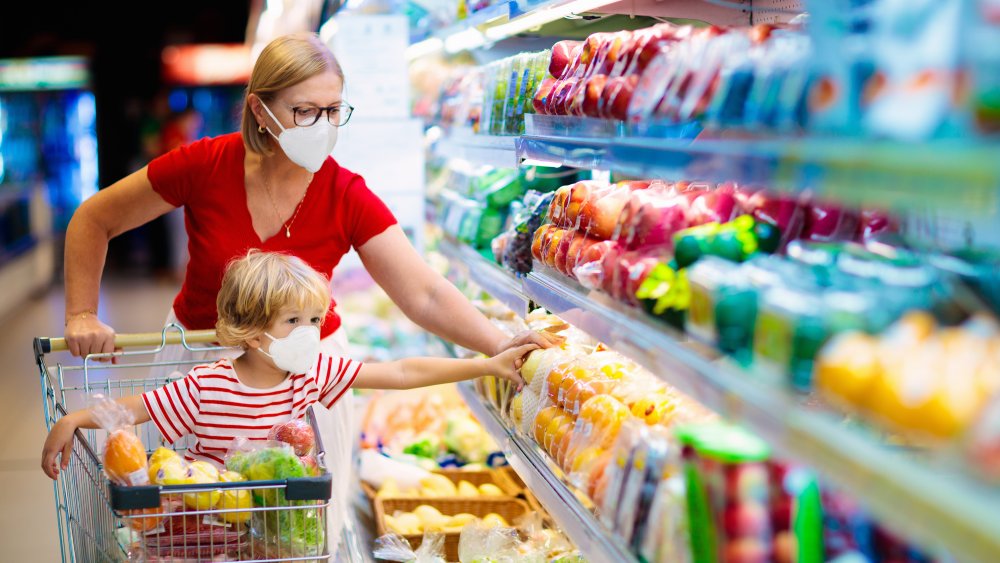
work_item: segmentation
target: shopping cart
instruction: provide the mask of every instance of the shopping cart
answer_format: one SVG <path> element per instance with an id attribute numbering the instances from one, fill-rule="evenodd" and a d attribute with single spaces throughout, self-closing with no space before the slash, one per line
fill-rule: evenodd
<path id="1" fill-rule="evenodd" d="M 324 462 L 324 451 L 311 409 L 308 416 L 314 427 L 320 476 L 276 480 L 154 486 L 124 487 L 109 482 L 102 471 L 101 453 L 107 434 L 104 430 L 77 430 L 70 463 L 54 485 L 61 553 L 63 562 L 145 561 L 150 562 L 224 561 L 267 562 L 290 561 L 326 561 L 330 559 L 326 534 L 332 482 Z M 178 362 L 152 362 L 152 357 L 168 345 L 178 344 L 190 350 L 218 351 L 221 358 L 227 349 L 218 347 L 194 348 L 196 344 L 211 344 L 215 338 L 214 331 L 187 331 L 174 324 L 157 333 L 116 336 L 115 345 L 122 351 L 111 354 L 92 354 L 81 361 L 66 355 L 66 363 L 47 364 L 50 355 L 67 349 L 62 338 L 35 338 L 34 349 L 40 373 L 45 421 L 49 429 L 64 414 L 87 406 L 96 392 L 114 398 L 142 393 L 170 383 L 203 359 Z M 134 428 L 149 452 L 161 445 L 161 437 L 151 423 Z M 178 371 L 162 378 L 148 378 L 150 367 L 176 366 Z M 175 443 L 172 448 L 182 453 L 188 444 Z M 96 361 L 114 357 L 114 363 Z"/>

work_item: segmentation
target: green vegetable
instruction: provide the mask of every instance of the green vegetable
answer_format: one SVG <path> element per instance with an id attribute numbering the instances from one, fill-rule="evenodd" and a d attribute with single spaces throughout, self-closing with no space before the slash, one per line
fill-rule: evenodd
<path id="1" fill-rule="evenodd" d="M 411 444 L 404 448 L 403 453 L 425 458 L 436 459 L 440 450 L 440 444 L 436 438 L 432 440 L 431 438 L 427 437 Z"/>
<path id="2" fill-rule="evenodd" d="M 308 475 L 306 468 L 290 447 L 285 446 L 257 450 L 250 452 L 240 452 L 231 456 L 226 463 L 227 469 L 238 471 L 243 474 L 251 481 L 281 480 L 295 478 L 302 478 Z M 252 491 L 255 504 L 268 508 L 286 503 L 283 490 L 279 489 L 256 489 Z"/>

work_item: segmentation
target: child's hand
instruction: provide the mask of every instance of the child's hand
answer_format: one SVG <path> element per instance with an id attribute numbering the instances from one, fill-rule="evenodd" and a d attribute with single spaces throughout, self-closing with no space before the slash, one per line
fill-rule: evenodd
<path id="1" fill-rule="evenodd" d="M 45 474 L 55 481 L 61 470 L 65 470 L 68 466 L 72 452 L 74 436 L 76 426 L 70 417 L 62 417 L 53 427 L 47 437 L 43 447 L 41 466 Z M 56 455 L 62 452 L 61 462 L 56 460 Z"/>
<path id="2" fill-rule="evenodd" d="M 489 360 L 491 369 L 489 374 L 512 381 L 517 387 L 519 391 L 524 383 L 519 371 L 523 364 L 524 358 L 529 352 L 539 348 L 538 344 L 532 343 L 510 348 L 498 354 Z"/>

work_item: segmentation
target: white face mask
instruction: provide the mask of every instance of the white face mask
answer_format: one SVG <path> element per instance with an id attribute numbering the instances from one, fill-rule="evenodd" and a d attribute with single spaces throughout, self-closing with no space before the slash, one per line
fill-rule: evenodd
<path id="1" fill-rule="evenodd" d="M 309 127 L 297 126 L 287 129 L 282 126 L 268 107 L 262 101 L 262 106 L 283 131 L 277 136 L 267 128 L 268 132 L 275 138 L 286 155 L 291 161 L 313 173 L 317 172 L 336 145 L 339 129 L 330 123 L 327 115 L 322 115 L 320 119 Z"/>
<path id="2" fill-rule="evenodd" d="M 278 368 L 295 374 L 306 373 L 315 363 L 319 354 L 320 340 L 320 331 L 318 327 L 310 325 L 296 327 L 285 338 L 276 338 L 266 333 L 264 334 L 273 340 L 267 353 L 261 348 L 257 349 L 270 358 Z"/>

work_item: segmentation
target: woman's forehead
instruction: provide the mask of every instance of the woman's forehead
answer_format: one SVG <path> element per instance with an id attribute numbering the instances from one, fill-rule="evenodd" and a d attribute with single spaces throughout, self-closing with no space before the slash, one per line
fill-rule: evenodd
<path id="1" fill-rule="evenodd" d="M 300 83 L 283 90 L 280 96 L 285 102 L 293 105 L 302 104 L 310 104 L 320 106 L 333 105 L 342 102 L 343 82 L 336 73 L 329 71 L 310 78 Z"/>

